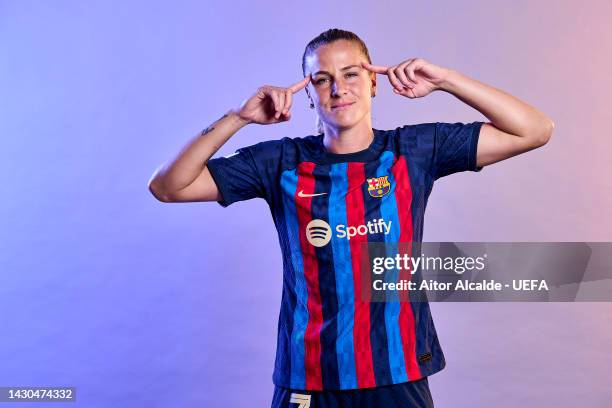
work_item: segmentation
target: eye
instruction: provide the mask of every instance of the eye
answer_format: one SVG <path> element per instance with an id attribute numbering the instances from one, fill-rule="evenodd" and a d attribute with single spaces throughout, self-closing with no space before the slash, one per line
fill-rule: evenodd
<path id="1" fill-rule="evenodd" d="M 350 72 L 346 74 L 347 77 L 351 77 L 358 76 L 358 73 L 354 72 Z"/>
<path id="2" fill-rule="evenodd" d="M 322 82 L 327 80 L 327 78 L 321 78 L 315 81 L 316 86 L 317 85 L 321 84 Z"/>

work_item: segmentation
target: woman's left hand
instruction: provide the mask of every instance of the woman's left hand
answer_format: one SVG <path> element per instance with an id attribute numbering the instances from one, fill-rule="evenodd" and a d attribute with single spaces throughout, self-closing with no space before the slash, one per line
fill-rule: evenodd
<path id="1" fill-rule="evenodd" d="M 410 98 L 417 98 L 425 96 L 435 90 L 439 89 L 448 76 L 449 70 L 435 65 L 421 58 L 412 58 L 390 67 L 372 65 L 366 62 L 362 62 L 362 66 L 369 71 L 374 73 L 387 75 L 395 93 Z"/>

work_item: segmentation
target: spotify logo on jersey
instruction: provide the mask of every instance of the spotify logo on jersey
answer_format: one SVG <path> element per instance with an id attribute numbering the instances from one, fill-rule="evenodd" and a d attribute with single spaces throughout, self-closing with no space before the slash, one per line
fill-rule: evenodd
<path id="1" fill-rule="evenodd" d="M 392 221 L 386 221 L 382 218 L 371 220 L 362 225 L 354 226 L 347 226 L 343 224 L 338 224 L 335 229 L 337 237 L 349 240 L 357 235 L 380 234 L 388 235 L 391 231 L 391 227 Z M 309 243 L 316 247 L 322 247 L 329 243 L 332 235 L 332 228 L 326 221 L 319 219 L 314 219 L 306 225 L 306 236 Z"/>
<path id="2" fill-rule="evenodd" d="M 325 221 L 320 219 L 314 219 L 308 223 L 306 227 L 306 236 L 310 244 L 316 247 L 320 247 L 324 246 L 329 242 L 331 238 L 332 232 L 330 225 Z"/>

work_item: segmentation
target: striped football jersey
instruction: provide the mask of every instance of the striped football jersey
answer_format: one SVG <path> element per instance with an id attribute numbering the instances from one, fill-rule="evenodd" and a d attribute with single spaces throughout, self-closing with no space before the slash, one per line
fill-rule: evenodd
<path id="1" fill-rule="evenodd" d="M 481 171 L 476 162 L 476 151 L 481 123 L 443 123 L 437 122 L 403 126 L 392 130 L 373 129 L 374 139 L 368 148 L 354 153 L 338 154 L 325 151 L 322 134 L 260 142 L 237 150 L 236 154 L 209 160 L 207 165 L 221 193 L 219 204 L 225 207 L 235 202 L 258 197 L 267 200 L 276 228 L 283 257 L 283 286 L 278 328 L 276 358 L 273 380 L 276 385 L 300 390 L 338 390 L 376 387 L 421 379 L 443 369 L 445 362 L 427 301 L 373 302 L 365 300 L 359 290 L 370 271 L 364 269 L 362 258 L 368 256 L 367 243 L 422 242 L 425 207 L 435 179 L 461 171 Z"/>

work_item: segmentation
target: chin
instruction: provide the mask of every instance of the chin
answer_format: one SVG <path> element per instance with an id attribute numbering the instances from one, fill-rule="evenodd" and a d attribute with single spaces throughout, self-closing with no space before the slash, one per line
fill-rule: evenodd
<path id="1" fill-rule="evenodd" d="M 328 123 L 331 125 L 329 126 L 334 126 L 340 128 L 349 128 L 354 126 L 360 123 L 363 119 L 363 117 L 357 117 L 357 115 L 349 115 L 351 116 L 341 117 L 342 118 L 334 117 L 332 121 L 331 119 Z"/>
<path id="2" fill-rule="evenodd" d="M 357 122 L 353 122 L 343 121 L 342 122 L 338 122 L 330 124 L 329 126 L 338 129 L 349 129 L 353 127 L 357 124 Z"/>

